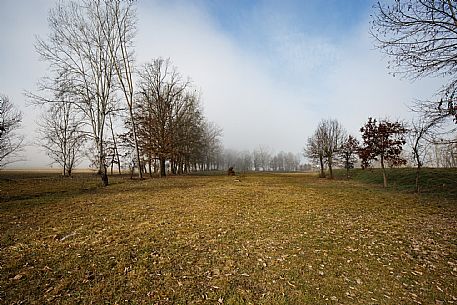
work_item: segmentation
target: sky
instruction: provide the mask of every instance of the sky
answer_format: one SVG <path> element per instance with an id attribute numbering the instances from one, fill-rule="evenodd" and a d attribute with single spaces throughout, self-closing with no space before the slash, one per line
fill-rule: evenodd
<path id="1" fill-rule="evenodd" d="M 409 120 L 412 115 L 407 108 L 415 99 L 432 99 L 442 83 L 443 79 L 433 78 L 413 81 L 389 75 L 386 56 L 375 48 L 373 39 L 369 33 L 370 15 L 374 13 L 371 0 L 295 0 L 285 1 L 211 0 L 137 0 L 138 28 L 135 53 L 138 65 L 158 57 L 170 58 L 181 74 L 190 78 L 194 86 L 201 91 L 204 110 L 208 120 L 217 124 L 223 131 L 222 142 L 226 148 L 251 151 L 261 146 L 273 152 L 282 151 L 300 153 L 321 119 L 337 119 L 349 133 L 359 137 L 359 129 L 369 117 Z M 24 114 L 22 133 L 26 136 L 27 145 L 23 153 L 24 161 L 15 163 L 15 167 L 44 167 L 51 164 L 45 153 L 37 144 L 38 138 L 36 131 L 40 110 L 26 102 L 24 91 L 36 92 L 39 79 L 46 75 L 47 65 L 40 61 L 34 47 L 36 36 L 44 38 L 48 35 L 47 15 L 56 2 L 49 0 L 0 0 L 0 92 L 6 95 Z"/>

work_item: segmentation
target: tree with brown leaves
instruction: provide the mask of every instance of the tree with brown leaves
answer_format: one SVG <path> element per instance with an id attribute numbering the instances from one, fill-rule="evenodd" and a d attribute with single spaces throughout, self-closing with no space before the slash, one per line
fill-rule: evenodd
<path id="1" fill-rule="evenodd" d="M 365 168 L 369 166 L 373 160 L 380 161 L 383 174 L 383 179 L 384 187 L 387 187 L 387 179 L 385 167 L 386 162 L 392 166 L 397 166 L 406 164 L 406 160 L 401 157 L 402 147 L 406 142 L 404 136 L 407 130 L 400 122 L 391 122 L 385 119 L 378 121 L 370 117 L 367 122 L 360 130 L 362 134 L 363 143 L 361 148 L 359 150 L 359 156 L 362 162 L 362 168 Z"/>

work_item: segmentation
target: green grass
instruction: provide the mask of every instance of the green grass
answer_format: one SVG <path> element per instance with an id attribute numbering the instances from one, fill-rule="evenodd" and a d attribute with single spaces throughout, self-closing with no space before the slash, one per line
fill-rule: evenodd
<path id="1" fill-rule="evenodd" d="M 457 168 L 422 168 L 420 172 L 419 187 L 420 185 L 420 193 L 454 198 L 457 199 Z M 388 178 L 388 189 L 396 191 L 409 192 L 415 192 L 416 168 L 390 168 L 386 169 Z M 368 184 L 375 184 L 382 186 L 383 182 L 382 171 L 381 169 L 368 169 L 364 170 L 360 169 L 355 169 L 350 171 L 350 175 L 353 180 Z M 336 170 L 336 177 L 343 180 L 346 176 L 346 170 Z"/>
<path id="2" fill-rule="evenodd" d="M 80 175 L 71 180 L 53 176 L 12 176 L 0 180 L 0 303 L 9 304 L 195 304 L 426 304 L 457 304 L 457 205 L 452 197 L 419 196 L 405 192 L 388 191 L 358 181 L 328 180 L 305 174 L 248 174 L 240 177 L 241 182 L 226 176 L 190 176 L 134 181 L 121 177 L 111 178 L 113 184 L 104 189 L 99 187 L 99 178 L 89 175 Z"/>

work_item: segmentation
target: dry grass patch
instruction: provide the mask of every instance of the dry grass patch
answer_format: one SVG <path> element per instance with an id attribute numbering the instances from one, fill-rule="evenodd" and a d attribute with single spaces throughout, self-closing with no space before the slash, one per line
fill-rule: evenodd
<path id="1" fill-rule="evenodd" d="M 16 185 L 12 180 L 2 181 L 0 187 L 9 189 L 12 195 L 4 196 L 0 204 L 1 248 L 0 302 L 10 304 L 19 303 L 36 304 L 51 303 L 186 304 L 190 303 L 229 304 L 396 304 L 400 303 L 445 304 L 457 303 L 456 202 L 385 191 L 350 182 L 320 180 L 311 175 L 246 175 L 238 182 L 228 176 L 184 177 L 135 181 L 118 179 L 108 188 L 96 188 L 98 180 L 76 179 L 56 182 L 55 178 L 44 179 L 39 189 Z"/>

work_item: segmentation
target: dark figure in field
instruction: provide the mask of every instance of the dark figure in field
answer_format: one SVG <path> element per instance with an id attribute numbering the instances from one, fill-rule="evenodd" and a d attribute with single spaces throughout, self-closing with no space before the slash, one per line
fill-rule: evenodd
<path id="1" fill-rule="evenodd" d="M 235 176 L 235 172 L 233 168 L 234 167 L 229 167 L 228 171 L 227 172 L 228 176 Z"/>

